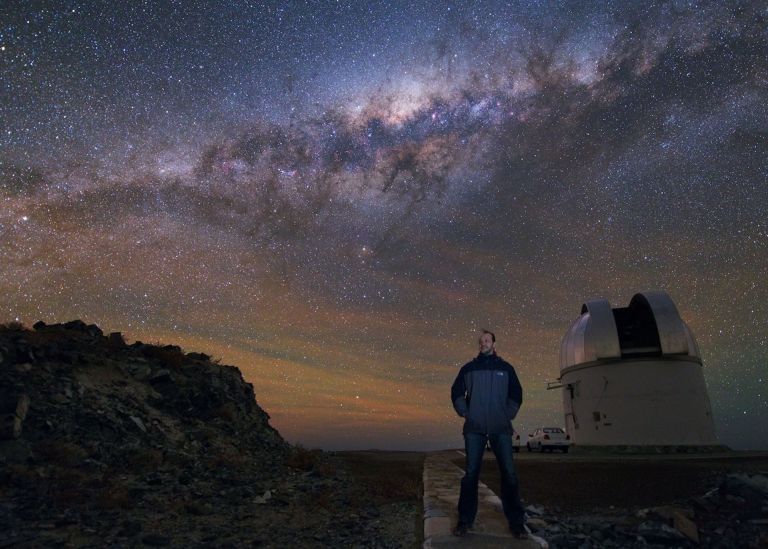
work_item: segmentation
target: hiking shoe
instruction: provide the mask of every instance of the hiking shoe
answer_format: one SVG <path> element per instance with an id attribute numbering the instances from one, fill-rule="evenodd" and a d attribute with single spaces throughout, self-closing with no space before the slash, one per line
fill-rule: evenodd
<path id="1" fill-rule="evenodd" d="M 470 526 L 464 523 L 460 522 L 454 527 L 454 528 L 452 532 L 454 536 L 461 537 L 465 536 L 468 532 Z"/>
<path id="2" fill-rule="evenodd" d="M 528 533 L 524 525 L 516 525 L 514 526 L 510 525 L 510 531 L 514 538 L 519 539 L 528 539 Z"/>

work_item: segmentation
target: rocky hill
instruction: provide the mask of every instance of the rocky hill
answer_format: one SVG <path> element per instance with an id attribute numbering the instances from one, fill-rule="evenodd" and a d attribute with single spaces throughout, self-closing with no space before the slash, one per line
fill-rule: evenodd
<path id="1" fill-rule="evenodd" d="M 78 320 L 50 326 L 38 321 L 31 330 L 13 322 L 0 328 L 0 547 L 53 545 L 90 546 L 325 546 L 395 547 L 412 544 L 398 533 L 397 523 L 411 521 L 412 508 L 384 508 L 367 505 L 360 493 L 366 490 L 324 453 L 290 446 L 269 423 L 269 416 L 255 401 L 253 386 L 245 381 L 237 367 L 223 365 L 200 353 L 185 353 L 177 345 L 127 344 L 120 333 L 103 334 L 99 327 Z"/>

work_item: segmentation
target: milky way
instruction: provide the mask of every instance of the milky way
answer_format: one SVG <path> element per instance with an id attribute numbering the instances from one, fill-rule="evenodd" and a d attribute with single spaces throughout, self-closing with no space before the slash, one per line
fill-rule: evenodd
<path id="1" fill-rule="evenodd" d="M 768 411 L 765 367 L 768 356 L 768 221 L 768 14 L 761 3 L 615 3 L 600 11 L 551 3 L 317 3 L 177 2 L 159 3 L 40 2 L 0 6 L 0 310 L 5 320 L 58 322 L 79 318 L 136 340 L 169 342 L 214 355 L 241 368 L 280 432 L 292 441 L 327 448 L 440 448 L 460 445 L 460 422 L 450 405 L 449 388 L 459 367 L 475 354 L 477 330 L 486 327 L 497 332 L 499 352 L 516 367 L 526 393 L 517 429 L 562 423 L 560 395 L 545 385 L 558 376 L 559 342 L 587 298 L 605 297 L 618 308 L 640 290 L 665 289 L 699 340 L 719 438 L 735 448 L 767 448 Z"/>

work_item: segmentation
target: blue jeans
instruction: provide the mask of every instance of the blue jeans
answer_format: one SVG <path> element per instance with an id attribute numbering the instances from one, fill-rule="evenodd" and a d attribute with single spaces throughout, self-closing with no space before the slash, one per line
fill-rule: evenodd
<path id="1" fill-rule="evenodd" d="M 473 525 L 477 512 L 478 502 L 478 485 L 485 447 L 486 439 L 490 440 L 491 447 L 494 452 L 501 474 L 501 497 L 504 513 L 510 526 L 519 527 L 524 524 L 524 511 L 519 496 L 518 481 L 512 458 L 513 444 L 510 434 L 493 434 L 465 433 L 466 472 L 461 481 L 461 487 L 458 508 L 460 522 L 470 526 Z"/>

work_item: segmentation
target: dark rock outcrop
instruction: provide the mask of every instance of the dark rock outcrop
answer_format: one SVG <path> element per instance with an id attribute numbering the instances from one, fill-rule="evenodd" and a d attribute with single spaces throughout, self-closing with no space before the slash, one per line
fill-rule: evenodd
<path id="1" fill-rule="evenodd" d="M 62 324 L 35 323 L 33 331 L 16 324 L 0 325 L 0 416 L 3 420 L 0 449 L 0 546 L 90 545 L 95 546 L 303 546 L 343 546 L 397 547 L 400 542 L 382 536 L 376 517 L 360 518 L 349 504 L 352 483 L 346 473 L 329 464 L 324 454 L 291 447 L 269 423 L 269 415 L 256 403 L 253 386 L 245 381 L 237 368 L 212 362 L 206 353 L 187 353 L 176 345 L 126 344 L 119 331 L 106 336 L 99 327 L 76 320 Z M 359 517 L 346 527 L 350 516 Z"/>

